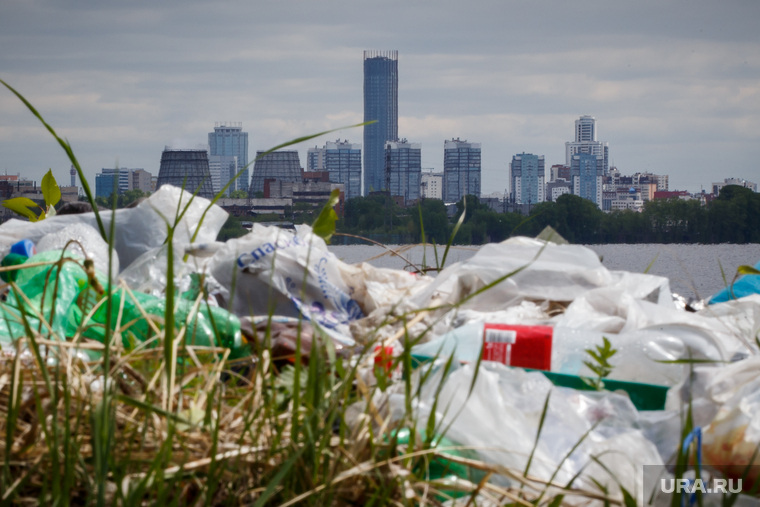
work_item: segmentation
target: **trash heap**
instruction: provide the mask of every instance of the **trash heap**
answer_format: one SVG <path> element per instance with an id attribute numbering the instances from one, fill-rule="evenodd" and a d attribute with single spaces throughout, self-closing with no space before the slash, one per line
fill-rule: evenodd
<path id="1" fill-rule="evenodd" d="M 134 208 L 101 213 L 106 230 L 114 230 L 112 251 L 101 237 L 93 213 L 50 217 L 37 223 L 13 220 L 0 225 L 0 251 L 3 255 L 3 280 L 13 283 L 0 306 L 0 344 L 4 354 L 15 354 L 15 340 L 35 332 L 54 339 L 103 342 L 109 324 L 126 349 L 148 339 L 165 321 L 168 282 L 174 286 L 174 323 L 187 326 L 185 344 L 228 348 L 230 358 L 244 358 L 263 329 L 278 329 L 277 353 L 294 352 L 299 330 L 307 357 L 312 335 L 325 338 L 344 356 L 366 357 L 367 349 L 393 357 L 409 347 L 416 366 L 413 371 L 389 371 L 391 383 L 401 375 L 410 375 L 419 393 L 413 408 L 422 428 L 433 413 L 448 442 L 470 449 L 479 459 L 547 481 L 592 489 L 600 486 L 640 492 L 646 481 L 639 472 L 640 465 L 671 465 L 684 444 L 683 432 L 690 409 L 692 434 L 700 437 L 699 459 L 722 476 L 757 481 L 757 472 L 745 473 L 760 444 L 760 298 L 756 274 L 740 280 L 741 291 L 719 295 L 714 303 L 686 305 L 671 293 L 668 278 L 606 269 L 590 248 L 522 236 L 484 246 L 469 260 L 445 267 L 434 277 L 362 264 L 350 265 L 339 260 L 309 226 L 298 226 L 295 232 L 255 224 L 248 235 L 222 243 L 214 241 L 228 215 L 221 208 L 172 186 L 164 186 Z M 374 395 L 389 417 L 400 410 L 399 384 Z M 96 358 L 101 352 L 95 346 L 78 351 L 84 360 Z M 102 296 L 111 287 L 110 307 Z M 510 483 L 504 475 L 490 479 Z"/>

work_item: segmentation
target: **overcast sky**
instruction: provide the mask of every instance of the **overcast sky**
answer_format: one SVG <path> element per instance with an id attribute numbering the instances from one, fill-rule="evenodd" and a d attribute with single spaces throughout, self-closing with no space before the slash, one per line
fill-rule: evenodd
<path id="1" fill-rule="evenodd" d="M 586 114 L 597 118 L 598 141 L 608 141 L 611 161 L 624 174 L 647 171 L 670 175 L 670 188 L 695 192 L 729 176 L 760 183 L 760 2 L 756 0 L 520 0 L 391 0 L 370 2 L 359 0 L 136 1 L 4 0 L 0 4 L 0 77 L 28 98 L 51 125 L 70 142 L 93 187 L 95 173 L 105 167 L 143 168 L 157 175 L 163 146 L 194 147 L 205 145 L 216 121 L 238 121 L 249 134 L 249 155 L 296 137 L 363 121 L 363 50 L 399 50 L 399 136 L 422 144 L 422 166 L 442 170 L 444 140 L 457 137 L 482 144 L 483 195 L 508 190 L 508 165 L 514 153 L 544 154 L 547 166 L 565 162 L 564 142 L 573 140 L 574 120 Z M 69 162 L 53 138 L 8 90 L 0 88 L 0 171 L 38 179 L 50 168 L 61 184 L 69 184 Z M 362 143 L 362 130 L 358 128 L 343 130 L 298 146 L 304 166 L 306 149 L 339 138 Z"/>

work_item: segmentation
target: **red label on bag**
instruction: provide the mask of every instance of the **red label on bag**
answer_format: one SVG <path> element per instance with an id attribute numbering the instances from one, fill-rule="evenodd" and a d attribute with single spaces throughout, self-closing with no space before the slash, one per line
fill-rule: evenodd
<path id="1" fill-rule="evenodd" d="M 499 362 L 506 365 L 534 369 L 551 370 L 551 357 L 553 328 L 549 326 L 536 326 L 493 324 L 485 323 L 484 328 L 483 339 L 484 343 L 482 360 Z"/>

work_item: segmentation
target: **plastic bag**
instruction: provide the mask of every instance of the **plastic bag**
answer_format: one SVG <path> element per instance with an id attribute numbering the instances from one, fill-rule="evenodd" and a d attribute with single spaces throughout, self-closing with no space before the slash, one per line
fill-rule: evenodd
<path id="1" fill-rule="evenodd" d="M 118 255 L 121 269 L 124 269 L 142 254 L 163 244 L 167 237 L 167 222 L 174 225 L 174 217 L 190 204 L 175 229 L 174 241 L 177 246 L 190 244 L 192 236 L 198 227 L 200 228 L 196 242 L 214 242 L 228 215 L 225 211 L 208 200 L 197 196 L 193 198 L 191 194 L 171 185 L 163 185 L 135 208 L 121 209 L 114 211 L 101 211 L 100 215 L 105 229 L 109 231 L 112 214 L 115 218 L 115 233 L 113 245 Z M 80 223 L 89 225 L 97 230 L 98 226 L 93 212 L 78 214 L 53 216 L 34 223 L 13 219 L 0 225 L 0 252 L 6 252 L 12 244 L 21 239 L 29 239 L 36 243 L 47 234 L 54 233 L 69 225 Z M 204 212 L 211 205 L 201 225 L 199 225 Z"/>
<path id="2" fill-rule="evenodd" d="M 723 289 L 709 298 L 709 304 L 714 304 L 744 297 L 755 294 L 760 294 L 760 275 L 745 275 L 729 287 Z M 760 261 L 754 267 L 760 271 Z"/>
<path id="3" fill-rule="evenodd" d="M 25 317 L 31 329 L 47 336 L 51 336 L 61 339 L 65 334 L 66 323 L 69 310 L 75 304 L 81 292 L 89 288 L 89 279 L 83 267 L 83 257 L 67 251 L 63 256 L 61 251 L 52 250 L 36 254 L 27 261 L 28 264 L 54 262 L 65 259 L 60 268 L 55 264 L 27 267 L 22 264 L 17 272 L 16 283 L 19 293 L 12 289 L 8 292 L 7 300 L 0 304 L 2 311 L 0 326 L 0 339 L 7 344 L 28 334 L 24 322 Z"/>
<path id="4" fill-rule="evenodd" d="M 755 356 L 726 366 L 697 366 L 690 381 L 669 393 L 668 405 L 674 410 L 684 403 L 691 403 L 695 426 L 702 426 L 702 462 L 732 479 L 739 479 L 747 472 L 743 485 L 746 492 L 760 479 L 760 455 L 756 455 L 760 446 L 760 365 L 760 356 Z"/>
<path id="5" fill-rule="evenodd" d="M 607 486 L 613 494 L 618 490 L 617 481 L 635 496 L 640 490 L 641 480 L 637 471 L 640 464 L 659 465 L 662 460 L 656 448 L 638 428 L 638 414 L 628 398 L 615 393 L 580 391 L 553 386 L 542 373 L 508 368 L 498 363 L 482 363 L 476 377 L 474 365 L 460 366 L 443 378 L 443 369 L 438 366 L 422 386 L 416 417 L 419 425 L 424 425 L 435 406 L 436 428 L 447 428 L 444 436 L 460 445 L 473 447 L 484 461 L 496 463 L 522 473 L 532 452 L 533 458 L 528 474 L 547 481 L 557 469 L 556 482 L 564 485 L 576 474 L 580 474 L 573 486 L 596 491 L 592 478 Z M 547 396 L 549 401 L 538 443 L 537 434 Z M 592 460 L 594 455 L 611 471 L 615 478 Z"/>
<path id="6" fill-rule="evenodd" d="M 223 309 L 207 305 L 202 300 L 196 307 L 196 302 L 176 297 L 174 305 L 175 326 L 177 330 L 186 325 L 184 341 L 186 345 L 213 347 L 223 347 L 231 349 L 231 357 L 235 358 L 250 355 L 241 336 L 241 324 L 237 317 Z M 141 309 L 149 316 L 158 316 L 158 328 L 163 328 L 162 322 L 166 315 L 166 299 L 138 292 L 133 293 L 134 298 L 128 295 L 124 289 L 117 289 L 112 294 L 111 321 L 112 331 L 118 328 L 125 348 L 132 348 L 138 342 L 146 341 L 154 334 Z M 107 308 L 104 303 L 96 311 L 83 330 L 83 335 L 88 338 L 104 341 L 104 327 L 107 320 Z M 70 323 L 69 332 L 76 331 L 82 324 L 82 316 L 74 310 Z"/>
<path id="7" fill-rule="evenodd" d="M 60 230 L 47 234 L 40 239 L 36 246 L 38 253 L 50 250 L 61 250 L 66 249 L 84 258 L 91 259 L 94 263 L 95 269 L 104 274 L 109 274 L 108 268 L 109 250 L 108 245 L 102 238 L 96 229 L 86 223 L 76 223 L 65 226 Z M 114 252 L 111 257 L 112 272 L 114 277 L 119 273 L 119 256 Z M 77 241 L 69 244 L 73 240 Z"/>
<path id="8" fill-rule="evenodd" d="M 340 261 L 328 250 L 324 241 L 305 226 L 300 227 L 296 234 L 276 227 L 270 227 L 254 224 L 252 231 L 245 236 L 227 241 L 225 247 L 215 253 L 208 263 L 209 274 L 227 291 L 227 307 L 240 316 L 264 316 L 272 313 L 283 316 L 296 317 L 301 315 L 330 334 L 332 338 L 345 345 L 353 345 L 354 341 L 349 330 L 349 323 L 363 316 L 361 308 L 351 295 L 351 290 L 344 282 L 337 265 Z"/>
<path id="9" fill-rule="evenodd" d="M 520 270 L 484 292 L 472 298 L 462 307 L 488 311 L 500 310 L 525 300 L 538 301 L 572 301 L 590 289 L 613 284 L 614 277 L 601 263 L 596 253 L 584 247 L 571 245 L 558 245 L 528 238 L 521 237 L 509 239 L 501 243 L 485 245 L 469 260 L 446 267 L 436 278 L 434 282 L 414 298 L 419 307 L 426 307 L 434 295 L 444 303 L 456 304 L 480 289 L 513 272 Z"/>
<path id="10" fill-rule="evenodd" d="M 64 340 L 80 332 L 87 338 L 104 341 L 108 307 L 103 303 L 88 317 L 91 311 L 102 296 L 101 291 L 108 287 L 102 274 L 96 272 L 93 280 L 85 270 L 81 256 L 68 251 L 63 255 L 64 261 L 60 268 L 55 264 L 19 268 L 16 283 L 19 291 L 11 290 L 6 301 L 0 304 L 0 341 L 6 349 L 17 339 L 29 335 L 24 319 L 32 330 L 50 339 Z M 210 307 L 201 302 L 197 308 L 194 301 L 177 298 L 175 302 L 175 324 L 177 329 L 186 324 L 185 344 L 232 348 L 232 357 L 239 357 L 249 354 L 241 335 L 239 318 L 220 308 Z M 165 299 L 137 292 L 132 297 L 125 297 L 125 290 L 121 288 L 112 292 L 111 332 L 119 327 L 124 346 L 131 347 L 138 341 L 145 341 L 151 337 L 152 331 L 140 308 L 148 314 L 157 317 L 159 329 L 166 314 Z M 62 257 L 62 251 L 51 250 L 34 255 L 28 264 L 59 261 Z M 121 320 L 117 319 L 121 311 Z"/>

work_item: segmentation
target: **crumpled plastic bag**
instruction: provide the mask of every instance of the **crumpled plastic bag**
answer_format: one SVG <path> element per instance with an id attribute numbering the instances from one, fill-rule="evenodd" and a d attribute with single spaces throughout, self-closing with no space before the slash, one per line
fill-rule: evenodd
<path id="1" fill-rule="evenodd" d="M 42 237 L 36 245 L 37 252 L 42 252 L 50 250 L 61 250 L 66 249 L 85 258 L 92 260 L 96 270 L 104 274 L 109 274 L 108 268 L 109 250 L 108 245 L 95 228 L 85 223 L 73 223 L 58 231 L 52 232 Z M 119 273 L 119 260 L 118 255 L 112 255 L 112 273 L 114 277 Z M 76 242 L 69 244 L 70 240 L 76 240 Z"/>
<path id="2" fill-rule="evenodd" d="M 415 413 L 418 425 L 424 427 L 432 410 L 436 410 L 436 428 L 446 429 L 445 436 L 460 445 L 473 447 L 482 460 L 504 466 L 521 473 L 525 470 L 528 458 L 535 447 L 529 474 L 547 481 L 558 468 L 555 482 L 565 485 L 576 473 L 580 474 L 572 486 L 598 492 L 592 478 L 607 486 L 612 494 L 619 491 L 618 482 L 635 496 L 641 489 L 641 477 L 637 471 L 640 464 L 661 465 L 662 460 L 656 446 L 650 442 L 638 427 L 638 413 L 627 396 L 607 392 L 579 391 L 554 386 L 542 373 L 508 368 L 498 363 L 481 363 L 476 379 L 474 364 L 457 367 L 444 378 L 440 364 L 423 385 Z M 547 395 L 550 399 L 538 443 L 536 437 Z M 598 458 L 615 477 L 591 460 L 592 456 Z"/>
<path id="3" fill-rule="evenodd" d="M 713 304 L 723 302 L 756 294 L 760 294 L 760 275 L 744 275 L 731 286 L 723 289 L 709 298 L 709 304 Z M 754 267 L 760 271 L 760 261 Z"/>
<path id="4" fill-rule="evenodd" d="M 228 215 L 220 206 L 210 204 L 210 200 L 196 196 L 190 204 L 192 194 L 172 185 L 164 185 L 133 208 L 115 210 L 115 228 L 114 247 L 117 253 L 122 271 L 144 253 L 163 244 L 167 237 L 167 222 L 174 225 L 174 217 L 190 203 L 189 207 L 175 228 L 174 245 L 187 245 L 198 227 L 205 210 L 211 205 L 200 227 L 196 242 L 214 242 Z M 34 223 L 12 219 L 0 225 L 0 252 L 7 252 L 12 244 L 22 239 L 29 239 L 36 244 L 47 234 L 54 233 L 69 225 L 80 223 L 86 224 L 98 230 L 98 226 L 93 212 L 79 214 L 56 215 Z M 112 211 L 100 211 L 100 217 L 107 232 L 109 230 Z"/>
<path id="5" fill-rule="evenodd" d="M 728 478 L 739 479 L 748 470 L 743 486 L 747 490 L 760 479 L 758 468 L 760 464 L 760 453 L 752 459 L 760 446 L 760 356 L 754 356 L 728 365 L 707 365 L 695 367 L 690 379 L 668 393 L 667 408 L 674 410 L 686 403 L 691 403 L 694 425 L 702 428 L 702 462 L 724 474 Z"/>
<path id="6" fill-rule="evenodd" d="M 71 259 L 63 262 L 60 268 L 53 264 L 18 269 L 16 283 L 21 295 L 14 290 L 10 290 L 5 301 L 0 303 L 0 342 L 7 348 L 17 339 L 28 335 L 24 322 L 25 317 L 31 329 L 38 330 L 44 335 L 52 335 L 61 338 L 65 336 L 70 308 L 76 304 L 81 292 L 91 289 L 88 276 L 83 267 L 84 258 L 76 253 L 67 250 L 62 258 Z M 50 250 L 34 255 L 27 261 L 29 264 L 60 261 L 63 251 Z"/>
<path id="7" fill-rule="evenodd" d="M 65 340 L 78 334 L 103 342 L 105 335 L 105 326 L 108 320 L 106 303 L 94 308 L 107 288 L 106 277 L 98 271 L 88 273 L 84 266 L 84 257 L 73 251 L 48 250 L 35 255 L 27 262 L 32 266 L 19 268 L 16 280 L 18 291 L 10 290 L 5 301 L 0 303 L 0 349 L 6 349 L 13 353 L 15 340 L 29 336 L 26 324 L 34 331 L 51 340 Z M 203 301 L 196 302 L 177 297 L 175 301 L 175 325 L 177 329 L 187 325 L 184 341 L 187 345 L 218 346 L 231 349 L 231 358 L 250 354 L 242 338 L 239 319 L 225 310 L 206 305 Z M 145 314 L 159 317 L 157 327 L 161 327 L 166 313 L 165 299 L 138 292 L 128 297 L 124 288 L 116 288 L 112 293 L 111 331 L 115 333 L 117 325 L 125 348 L 150 339 L 153 333 Z M 99 353 L 89 350 L 84 352 L 89 359 L 96 359 Z M 39 263 L 56 262 L 64 258 L 62 265 L 50 264 L 33 265 Z"/>
<path id="8" fill-rule="evenodd" d="M 560 354 L 553 353 L 553 371 L 575 375 L 593 375 L 583 363 L 582 352 L 601 344 L 605 336 L 619 352 L 609 361 L 614 367 L 611 379 L 675 386 L 688 372 L 688 366 L 677 362 L 688 359 L 726 361 L 751 354 L 753 349 L 748 333 L 739 333 L 706 312 L 688 313 L 674 304 L 667 279 L 659 276 L 606 270 L 592 250 L 576 245 L 559 245 L 526 238 L 512 238 L 499 244 L 486 245 L 471 259 L 446 269 L 427 287 L 408 300 L 406 310 L 431 306 L 429 298 L 438 298 L 441 304 L 454 304 L 510 273 L 517 272 L 449 312 L 453 317 L 439 311 L 417 326 L 432 326 L 431 339 L 437 342 L 467 322 L 455 316 L 478 310 L 477 322 L 500 324 L 542 324 L 554 327 L 553 349 L 562 349 Z M 541 314 L 533 314 L 526 323 L 518 311 L 513 320 L 506 317 L 507 313 L 526 304 L 539 305 L 546 313 L 545 320 L 539 321 Z M 479 341 L 471 344 L 468 360 L 477 355 Z M 436 345 L 424 349 L 429 353 Z"/>
<path id="9" fill-rule="evenodd" d="M 243 237 L 228 240 L 225 246 L 215 253 L 208 263 L 208 273 L 226 291 L 227 307 L 239 316 L 265 316 L 272 312 L 277 315 L 292 317 L 302 316 L 321 328 L 341 344 L 349 346 L 355 344 L 349 329 L 349 323 L 364 316 L 360 306 L 352 297 L 352 289 L 345 284 L 337 265 L 340 261 L 328 249 L 323 239 L 313 233 L 309 226 L 300 226 L 295 233 L 278 228 L 254 224 L 252 231 Z"/>
<path id="10" fill-rule="evenodd" d="M 463 307 L 487 311 L 499 310 L 518 304 L 523 300 L 542 301 L 572 301 L 590 289 L 610 285 L 613 281 L 613 275 L 601 263 L 596 253 L 585 247 L 570 245 L 559 245 L 517 236 L 496 244 L 484 245 L 475 255 L 466 261 L 446 267 L 426 289 L 413 298 L 418 307 L 425 307 L 429 301 L 435 297 L 443 303 L 457 303 L 489 284 L 514 271 L 521 270 L 484 292 L 470 299 Z"/>

